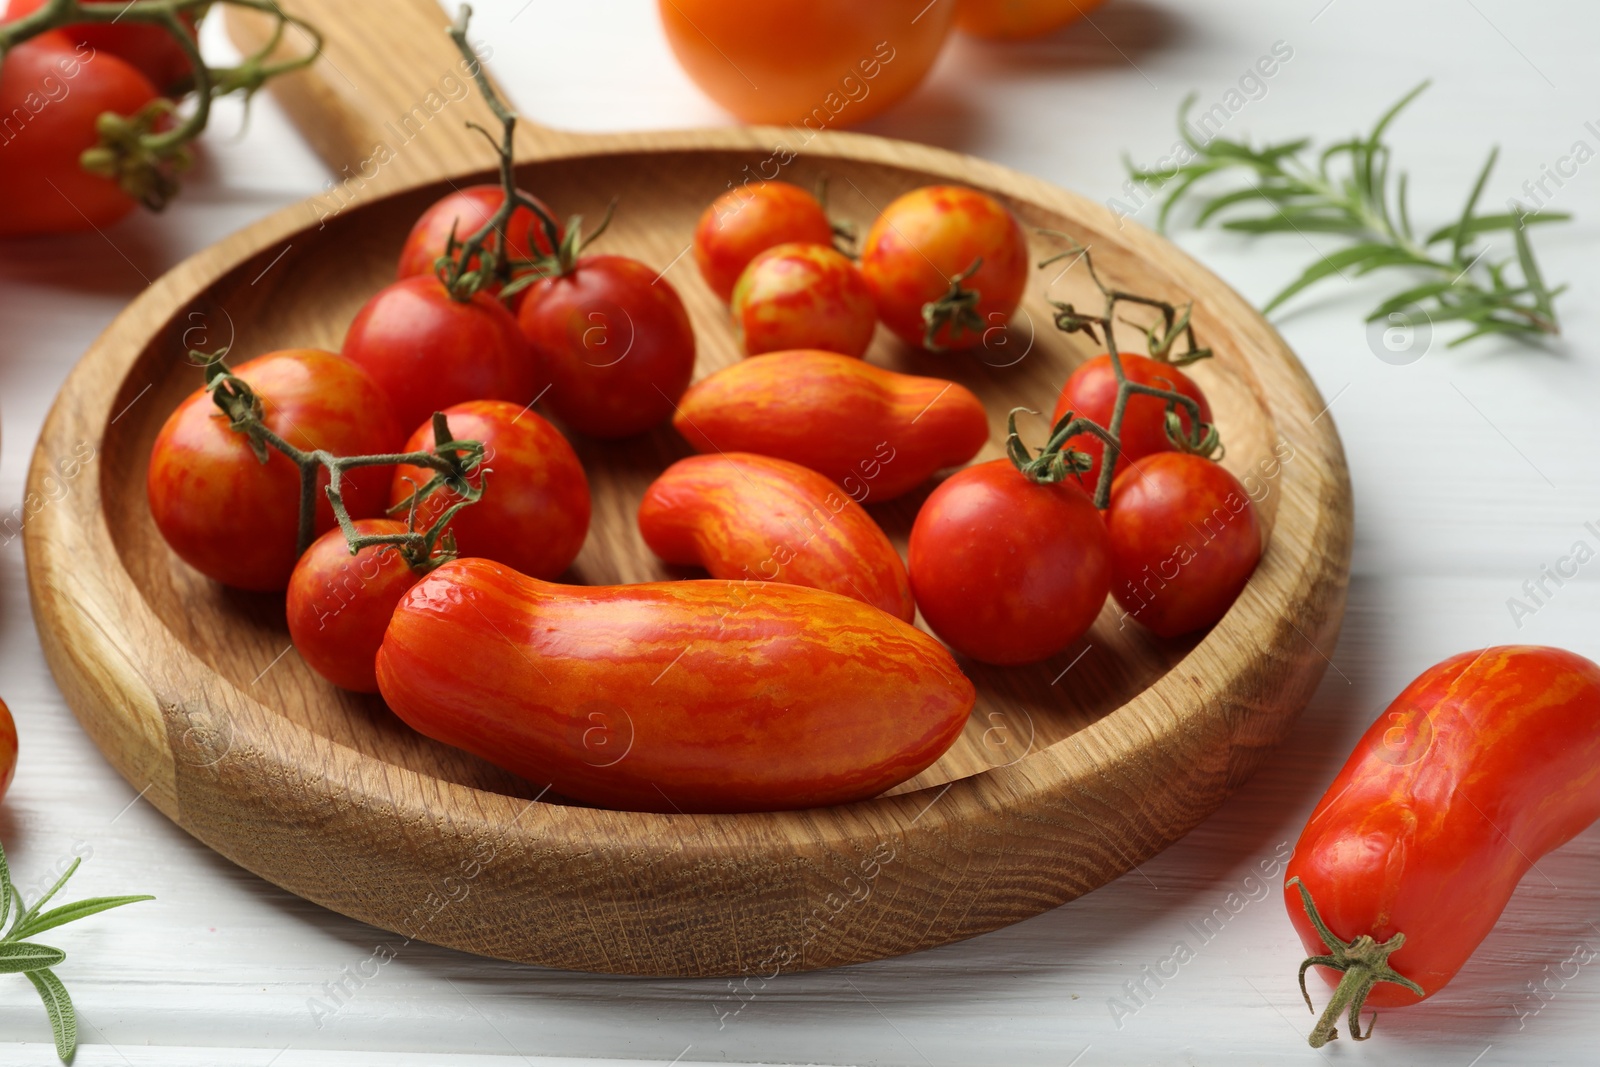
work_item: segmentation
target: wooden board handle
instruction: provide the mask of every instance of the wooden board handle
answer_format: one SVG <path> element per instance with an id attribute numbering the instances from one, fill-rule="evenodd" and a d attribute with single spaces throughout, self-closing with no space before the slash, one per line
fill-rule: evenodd
<path id="1" fill-rule="evenodd" d="M 387 190 L 495 165 L 493 153 L 481 135 L 467 128 L 469 120 L 497 129 L 492 116 L 480 100 L 464 61 L 445 31 L 452 20 L 436 0 L 282 0 L 279 7 L 317 27 L 324 36 L 323 57 L 310 68 L 275 80 L 270 87 L 321 158 L 351 192 Z M 276 20 L 250 9 L 226 5 L 229 36 L 242 50 L 253 51 L 265 44 Z M 523 119 L 518 123 L 517 150 L 519 160 L 554 154 L 575 136 L 539 128 Z M 286 35 L 285 50 L 307 48 L 305 36 L 292 30 Z M 494 49 L 482 50 L 491 61 Z"/>

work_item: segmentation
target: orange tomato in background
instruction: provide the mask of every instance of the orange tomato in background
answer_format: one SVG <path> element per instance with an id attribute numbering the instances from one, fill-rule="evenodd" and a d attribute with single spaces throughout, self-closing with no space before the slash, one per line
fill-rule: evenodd
<path id="1" fill-rule="evenodd" d="M 1100 6 L 1105 0 L 961 0 L 955 22 L 963 33 L 984 38 L 1010 40 L 1040 36 L 1072 23 Z"/>
<path id="2" fill-rule="evenodd" d="M 685 71 L 711 99 L 746 122 L 804 125 L 811 129 L 836 128 L 861 123 L 908 94 L 929 71 L 952 25 L 957 5 L 951 0 L 770 0 L 758 4 L 725 0 L 660 0 L 658 7 L 670 45 Z"/>

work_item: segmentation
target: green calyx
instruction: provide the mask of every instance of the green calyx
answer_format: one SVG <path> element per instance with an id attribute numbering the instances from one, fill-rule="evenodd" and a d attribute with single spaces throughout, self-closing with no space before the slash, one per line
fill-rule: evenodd
<path id="1" fill-rule="evenodd" d="M 938 333 L 947 327 L 950 339 L 955 340 L 968 331 L 982 334 L 986 325 L 977 310 L 981 297 L 979 290 L 965 288 L 965 283 L 981 269 L 984 260 L 979 257 L 963 271 L 951 278 L 948 291 L 937 300 L 926 303 L 921 312 L 924 325 L 923 347 L 934 352 L 948 351 L 948 347 L 938 340 Z"/>
<path id="2" fill-rule="evenodd" d="M 1007 455 L 1020 472 L 1036 484 L 1055 484 L 1070 478 L 1075 478 L 1093 468 L 1093 459 L 1089 454 L 1066 447 L 1066 441 L 1081 433 L 1092 433 L 1107 442 L 1108 454 L 1115 455 L 1115 444 L 1108 433 L 1091 420 L 1079 418 L 1069 411 L 1056 423 L 1046 444 L 1035 455 L 1021 439 L 1016 424 L 1018 413 L 1037 415 L 1036 411 L 1022 407 L 1012 408 L 1008 415 Z"/>
<path id="3" fill-rule="evenodd" d="M 1308 1038 L 1311 1047 L 1319 1048 L 1338 1037 L 1336 1024 L 1341 1014 L 1347 1013 L 1351 1036 L 1358 1041 L 1370 1039 L 1377 1015 L 1373 1014 L 1364 1035 L 1361 1031 L 1360 1012 L 1373 986 L 1383 982 L 1399 984 L 1421 997 L 1428 995 L 1420 985 L 1395 971 L 1388 963 L 1388 958 L 1405 944 L 1405 934 L 1399 933 L 1380 943 L 1365 933 L 1346 943 L 1331 932 L 1316 909 L 1309 891 L 1297 876 L 1285 883 L 1298 889 L 1305 911 L 1330 954 L 1309 957 L 1300 965 L 1298 977 L 1301 991 L 1309 1010 L 1316 1013 L 1306 988 L 1305 974 L 1313 966 L 1325 966 L 1342 972 L 1342 978 Z"/>

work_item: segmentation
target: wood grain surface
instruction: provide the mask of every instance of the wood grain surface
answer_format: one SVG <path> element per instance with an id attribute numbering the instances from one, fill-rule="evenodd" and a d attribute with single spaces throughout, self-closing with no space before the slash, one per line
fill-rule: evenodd
<path id="1" fill-rule="evenodd" d="M 968 668 L 981 694 L 965 735 L 942 761 L 888 796 L 844 808 L 760 815 L 692 816 L 617 813 L 554 802 L 541 788 L 407 731 L 376 701 L 337 692 L 314 676 L 289 646 L 280 598 L 223 591 L 188 569 L 163 544 L 142 491 L 150 444 L 163 419 L 200 379 L 184 352 L 230 340 L 237 358 L 291 345 L 337 346 L 356 307 L 387 279 L 411 219 L 452 185 L 485 179 L 486 148 L 460 126 L 487 113 L 444 89 L 445 106 L 361 186 L 272 216 L 181 264 L 138 298 L 97 342 L 66 383 L 40 437 L 28 485 L 41 492 L 62 458 L 86 441 L 103 460 L 92 490 L 72 493 L 25 528 L 29 583 L 43 647 L 70 706 L 122 774 L 175 822 L 235 862 L 315 902 L 402 934 L 483 954 L 576 969 L 658 975 L 767 974 L 879 958 L 972 936 L 1038 913 L 1101 885 L 1180 837 L 1223 802 L 1283 735 L 1321 676 L 1342 614 L 1350 547 L 1350 495 L 1341 449 L 1317 391 L 1274 331 L 1239 296 L 1167 243 L 1075 196 L 993 165 L 929 148 L 840 134 L 815 135 L 782 172 L 801 185 L 829 176 L 836 213 L 864 224 L 893 196 L 930 181 L 958 181 L 994 192 L 1032 228 L 1064 229 L 1089 246 L 1113 283 L 1174 300 L 1195 299 L 1195 324 L 1218 357 L 1194 368 L 1228 444 L 1226 465 L 1258 489 L 1268 544 L 1261 566 L 1230 614 L 1199 641 L 1159 642 L 1106 612 L 1084 643 L 1033 669 Z M 580 138 L 526 129 L 519 180 L 561 211 L 596 218 L 614 196 L 623 206 L 601 246 L 657 265 L 685 299 L 700 341 L 699 377 L 738 358 L 724 311 L 683 256 L 699 210 L 796 132 L 760 129 Z M 456 62 L 431 0 L 406 0 L 362 21 L 359 4 L 287 3 L 329 31 L 327 58 L 284 94 L 335 171 L 360 170 L 393 122 L 439 87 Z M 887 367 L 953 377 L 985 398 L 995 434 L 980 459 L 998 455 L 1005 411 L 1019 404 L 1047 410 L 1067 372 L 1094 350 L 1053 330 L 1045 296 L 1086 301 L 1092 293 L 1081 268 L 1037 273 L 1011 330 L 973 357 L 909 352 L 881 331 L 868 358 Z M 643 486 L 687 447 L 664 429 L 628 443 L 575 442 L 595 490 L 594 528 L 571 577 L 592 584 L 668 577 L 640 541 L 632 515 Z M 873 509 L 901 548 L 922 493 Z"/>

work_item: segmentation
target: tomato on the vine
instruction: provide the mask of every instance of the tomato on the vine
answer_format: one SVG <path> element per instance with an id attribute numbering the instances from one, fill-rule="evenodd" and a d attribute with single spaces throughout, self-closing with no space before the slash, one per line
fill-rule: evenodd
<path id="1" fill-rule="evenodd" d="M 1114 579 L 1111 592 L 1128 615 L 1163 638 L 1188 633 L 1215 623 L 1226 613 L 1254 571 L 1262 551 L 1261 527 L 1252 502 L 1243 485 L 1219 464 L 1202 456 L 1180 452 L 1163 452 L 1144 458 L 1114 480 L 1106 521 L 1110 534 Z"/>
<path id="2" fill-rule="evenodd" d="M 498 185 L 475 185 L 456 190 L 437 201 L 419 216 L 402 248 L 397 270 L 397 278 L 435 275 L 437 260 L 446 255 L 452 231 L 458 242 L 464 242 L 493 218 L 505 202 L 505 194 Z M 526 207 L 516 207 L 503 231 L 500 249 L 502 256 L 525 261 L 551 254 L 553 250 L 538 215 Z M 510 306 L 515 312 L 524 294 L 520 292 L 511 297 Z M 476 269 L 479 259 L 475 256 L 466 265 L 466 270 Z M 502 286 L 495 284 L 484 289 L 493 296 Z M 528 197 L 543 206 L 542 202 L 525 193 Z"/>
<path id="3" fill-rule="evenodd" d="M 731 311 L 747 355 L 784 350 L 817 349 L 852 356 L 863 356 L 876 330 L 877 316 L 872 295 L 855 264 L 829 245 L 791 243 L 774 247 L 756 256 L 740 277 L 732 298 Z"/>
<path id="4" fill-rule="evenodd" d="M 14 721 L 5 701 L 0 701 L 0 799 L 4 796 L 14 775 L 18 751 L 18 737 Z"/>
<path id="5" fill-rule="evenodd" d="M 739 278 L 752 259 L 765 250 L 787 243 L 831 244 L 834 230 L 822 204 L 814 195 L 799 187 L 784 181 L 752 181 L 722 194 L 705 210 L 697 224 L 693 246 L 695 260 L 706 283 L 723 300 L 728 301 Z"/>
<path id="6" fill-rule="evenodd" d="M 192 67 L 187 51 L 166 28 L 155 24 L 127 21 L 67 25 L 61 32 L 75 44 L 87 45 L 96 52 L 111 55 L 133 66 L 162 93 L 171 93 L 182 88 L 190 78 Z M 4 21 L 14 21 L 43 7 L 50 0 L 10 0 Z M 190 13 L 179 14 L 192 40 L 195 36 L 195 19 Z M 88 4 L 127 6 L 131 0 L 79 0 Z"/>
<path id="7" fill-rule="evenodd" d="M 1118 382 L 1109 355 L 1102 354 L 1081 364 L 1065 382 L 1054 408 L 1051 423 L 1056 423 L 1069 411 L 1109 428 L 1118 392 Z M 1120 436 L 1120 452 L 1114 473 L 1120 475 L 1129 463 L 1176 448 L 1166 434 L 1167 401 L 1147 395 L 1132 394 L 1125 409 Z M 1203 424 L 1212 421 L 1208 401 L 1194 381 L 1172 364 L 1135 354 L 1119 354 L 1128 381 L 1185 395 L 1197 402 Z M 1083 476 L 1086 484 L 1095 485 L 1105 447 L 1103 440 L 1092 434 L 1078 434 L 1068 440 L 1066 447 L 1089 455 L 1095 463 Z M 1192 417 L 1186 408 L 1177 404 L 1176 411 L 1186 436 L 1193 433 Z"/>
<path id="8" fill-rule="evenodd" d="M 517 319 L 536 356 L 547 390 L 543 393 L 545 405 L 570 429 L 594 438 L 619 438 L 641 433 L 667 421 L 691 379 L 695 360 L 695 339 L 689 317 L 675 290 L 656 270 L 638 261 L 614 254 L 579 257 L 564 273 L 542 279 L 529 287 Z"/>
<path id="9" fill-rule="evenodd" d="M 574 450 L 557 429 L 539 415 L 520 406 L 498 401 L 472 401 L 443 409 L 451 434 L 458 440 L 479 440 L 486 450 L 478 470 L 467 479 L 475 487 L 487 479 L 482 497 L 456 515 L 447 529 L 455 536 L 457 555 L 494 559 L 530 576 L 547 580 L 556 578 L 570 566 L 582 548 L 590 523 L 591 500 L 586 476 Z M 430 479 L 430 470 L 402 464 L 395 469 L 390 496 L 392 506 L 401 504 Z M 460 496 L 441 486 L 419 505 L 416 524 L 419 529 L 431 527 L 447 508 L 458 502 Z M 435 441 L 431 419 L 413 433 L 402 451 L 413 452 L 432 450 Z"/>
<path id="10" fill-rule="evenodd" d="M 231 430 L 206 389 L 191 394 L 167 419 L 155 439 L 148 470 L 147 493 L 156 526 L 177 555 L 204 575 L 231 587 L 267 591 L 284 589 L 296 562 L 300 499 L 300 471 L 294 462 L 274 449 L 264 464 L 257 459 L 245 434 Z M 300 450 L 322 449 L 344 456 L 391 453 L 399 446 L 402 431 L 383 392 L 359 366 L 333 353 L 306 348 L 269 353 L 240 365 L 233 372 L 262 398 L 264 425 Z M 383 466 L 351 471 L 343 481 L 343 498 L 353 518 L 381 515 L 388 498 L 391 470 Z M 315 528 L 321 532 L 336 522 L 329 501 L 318 489 Z M 321 472 L 319 486 L 327 485 L 328 474 Z"/>
<path id="11" fill-rule="evenodd" d="M 1103 606 L 1112 581 L 1106 525 L 1085 491 L 1071 480 L 1044 485 L 1031 480 L 1007 458 L 960 470 L 938 486 L 926 500 L 914 521 L 909 547 L 909 574 L 915 599 L 929 627 L 954 649 L 980 661 L 1001 666 L 1034 663 L 1058 653 L 1087 632 Z"/>
<path id="12" fill-rule="evenodd" d="M 391 284 L 374 295 L 354 317 L 342 346 L 343 354 L 368 372 L 387 395 L 402 426 L 417 426 L 443 407 L 473 399 L 495 399 L 525 404 L 534 399 L 537 364 L 515 319 L 498 300 L 482 290 L 465 301 L 456 300 L 437 277 L 416 275 Z"/>
<path id="13" fill-rule="evenodd" d="M 960 0 L 956 16 L 956 26 L 962 32 L 979 37 L 1004 40 L 1024 39 L 1043 35 L 1070 24 L 1097 8 L 1105 0 Z"/>
<path id="14" fill-rule="evenodd" d="M 934 348 L 965 349 L 982 343 L 988 330 L 1005 326 L 1021 301 L 1029 270 L 1028 242 L 1015 216 L 995 199 L 974 189 L 956 186 L 928 186 L 906 193 L 888 205 L 868 233 L 861 253 L 861 269 L 884 323 L 910 346 L 926 347 L 928 328 L 924 308 L 944 302 L 958 278 L 962 291 L 979 294 L 975 306 L 955 317 L 941 317 L 932 338 Z"/>

